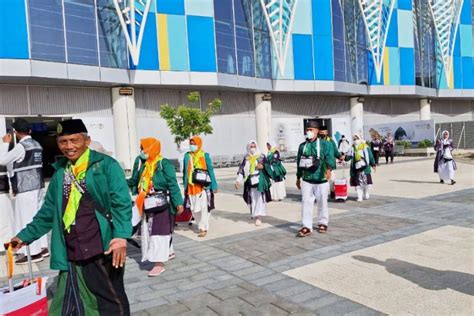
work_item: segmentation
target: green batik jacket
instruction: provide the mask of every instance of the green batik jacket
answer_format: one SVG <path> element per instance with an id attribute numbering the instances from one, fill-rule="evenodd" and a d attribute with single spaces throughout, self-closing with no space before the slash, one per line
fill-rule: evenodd
<path id="1" fill-rule="evenodd" d="M 318 169 L 313 172 L 305 170 L 299 167 L 300 162 L 302 155 L 311 156 L 317 156 L 317 140 L 313 141 L 314 142 L 307 141 L 300 144 L 297 156 L 297 178 L 307 182 L 314 183 L 324 183 L 328 181 L 326 177 L 326 171 L 335 169 L 336 165 L 334 154 L 330 143 L 323 139 L 319 139 L 320 145 L 320 164 Z"/>
<path id="2" fill-rule="evenodd" d="M 96 217 L 98 221 L 101 234 L 103 247 L 108 249 L 110 241 L 114 238 L 120 238 L 127 239 L 131 237 L 132 229 L 131 219 L 132 215 L 132 203 L 124 173 L 118 162 L 109 156 L 91 150 L 88 167 L 85 178 L 87 190 L 97 203 L 111 214 L 113 224 L 102 214 L 96 210 Z M 51 243 L 51 259 L 50 263 L 51 269 L 67 271 L 68 267 L 67 252 L 64 234 L 63 215 L 64 210 L 63 203 L 63 191 L 64 173 L 68 162 L 67 158 L 63 158 L 53 165 L 56 170 L 51 180 L 42 206 L 30 224 L 17 235 L 23 242 L 30 243 L 38 239 L 52 230 Z"/>

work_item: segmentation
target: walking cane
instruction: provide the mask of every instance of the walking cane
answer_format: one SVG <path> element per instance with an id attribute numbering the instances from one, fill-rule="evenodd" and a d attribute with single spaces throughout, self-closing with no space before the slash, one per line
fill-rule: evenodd
<path id="1" fill-rule="evenodd" d="M 12 244 L 10 243 L 5 243 L 4 246 L 6 253 L 6 254 L 7 275 L 9 288 L 9 293 L 11 293 L 14 291 L 13 278 L 13 253 Z"/>
<path id="2" fill-rule="evenodd" d="M 29 245 L 26 245 L 26 250 L 28 265 L 29 274 L 29 278 L 30 282 L 33 282 L 33 271 L 32 264 L 31 260 L 30 249 Z"/>

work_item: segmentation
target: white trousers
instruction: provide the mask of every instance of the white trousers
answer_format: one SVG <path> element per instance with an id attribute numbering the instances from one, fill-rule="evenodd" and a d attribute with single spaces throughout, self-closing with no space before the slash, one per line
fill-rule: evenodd
<path id="1" fill-rule="evenodd" d="M 329 190 L 330 186 L 328 182 L 320 184 L 313 184 L 303 181 L 301 185 L 302 195 L 302 225 L 312 231 L 313 229 L 313 211 L 315 199 L 317 202 L 317 211 L 318 209 L 317 221 L 318 225 L 321 224 L 327 226 L 329 221 L 328 202 L 328 198 Z"/>
<path id="2" fill-rule="evenodd" d="M 209 222 L 210 214 L 208 210 L 208 201 L 206 191 L 202 191 L 200 194 L 196 195 L 189 196 L 190 206 L 192 212 L 196 222 L 198 223 L 199 230 L 207 231 L 209 228 Z"/>
<path id="3" fill-rule="evenodd" d="M 285 199 L 286 195 L 286 191 L 285 182 L 284 180 L 279 182 L 274 182 L 272 179 L 272 185 L 270 189 L 271 191 L 271 196 L 273 201 L 279 201 Z"/>
<path id="4" fill-rule="evenodd" d="M 0 193 L 0 243 L 4 243 L 9 242 L 14 235 L 13 229 L 14 221 L 13 204 L 8 193 Z"/>
<path id="5" fill-rule="evenodd" d="M 20 232 L 24 228 L 32 221 L 35 215 L 36 215 L 42 204 L 44 196 L 44 190 L 40 189 L 17 194 L 15 200 L 14 228 L 16 234 Z M 45 235 L 36 241 L 30 244 L 30 252 L 31 256 L 39 254 L 42 250 L 42 248 L 48 248 L 47 236 Z M 25 255 L 27 253 L 24 247 L 17 252 Z"/>
<path id="6" fill-rule="evenodd" d="M 454 180 L 455 172 L 454 168 L 453 163 L 452 161 L 445 161 L 447 162 L 440 163 L 438 166 L 438 173 L 440 180 L 448 181 L 453 180 Z"/>
<path id="7" fill-rule="evenodd" d="M 266 202 L 262 193 L 258 191 L 258 188 L 251 188 L 250 192 L 251 198 L 251 206 L 252 216 L 253 218 L 262 216 L 266 216 Z"/>
<path id="8" fill-rule="evenodd" d="M 358 198 L 359 201 L 363 199 L 363 198 L 367 200 L 370 198 L 370 194 L 369 193 L 371 185 L 365 185 L 361 186 L 356 186 L 356 190 Z"/>

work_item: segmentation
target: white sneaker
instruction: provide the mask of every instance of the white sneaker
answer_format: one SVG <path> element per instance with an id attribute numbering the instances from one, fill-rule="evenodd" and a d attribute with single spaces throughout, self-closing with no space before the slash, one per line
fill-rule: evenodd
<path id="1" fill-rule="evenodd" d="M 362 198 L 358 198 L 357 201 L 358 202 L 362 202 L 364 200 Z"/>
<path id="2" fill-rule="evenodd" d="M 261 226 L 262 223 L 260 219 L 257 219 L 255 223 L 256 226 Z"/>

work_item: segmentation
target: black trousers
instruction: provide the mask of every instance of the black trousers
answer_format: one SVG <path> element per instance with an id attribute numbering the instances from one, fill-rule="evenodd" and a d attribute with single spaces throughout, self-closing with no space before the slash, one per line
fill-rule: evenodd
<path id="1" fill-rule="evenodd" d="M 376 166 L 377 165 L 379 164 L 380 152 L 381 151 L 372 151 L 374 158 Z"/>
<path id="2" fill-rule="evenodd" d="M 385 155 L 386 163 L 388 163 L 389 161 L 389 157 L 390 159 L 390 161 L 392 164 L 394 159 L 394 155 L 393 151 L 385 151 Z"/>

